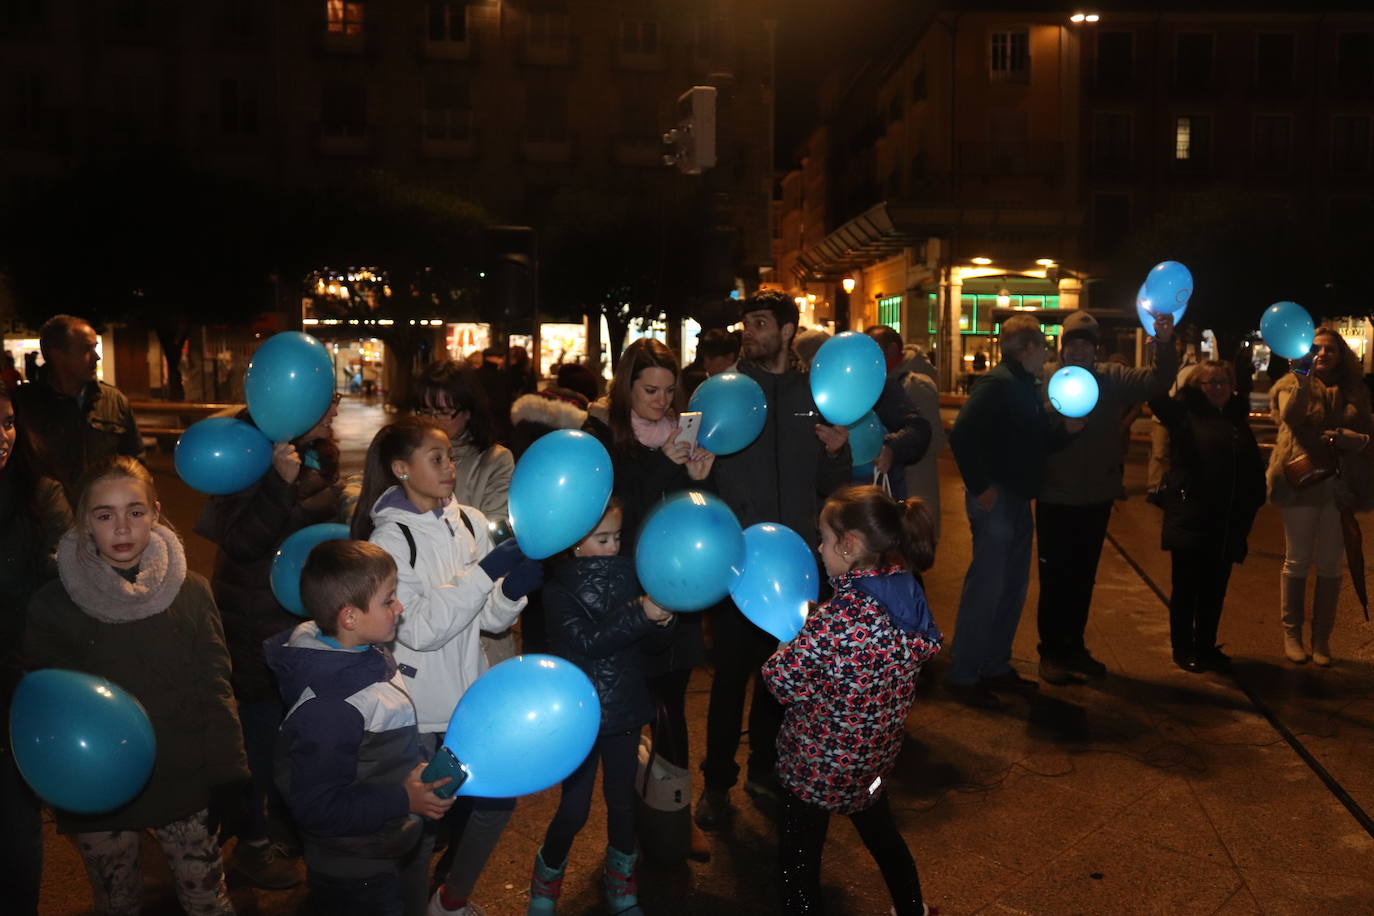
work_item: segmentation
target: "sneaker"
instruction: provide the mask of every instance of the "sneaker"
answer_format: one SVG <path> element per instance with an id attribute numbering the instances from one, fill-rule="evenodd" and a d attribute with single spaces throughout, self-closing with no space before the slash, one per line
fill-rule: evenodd
<path id="1" fill-rule="evenodd" d="M 943 686 L 946 693 L 957 702 L 974 708 L 989 709 L 999 709 L 1002 705 L 1001 701 L 983 682 L 967 685 L 950 683 L 946 681 Z"/>
<path id="2" fill-rule="evenodd" d="M 1038 682 L 1021 676 L 1018 672 L 1013 669 L 1003 674 L 983 678 L 980 683 L 992 691 L 1028 694 L 1038 691 L 1040 686 Z"/>
<path id="3" fill-rule="evenodd" d="M 707 788 L 703 791 L 696 808 L 695 821 L 703 830 L 715 830 L 727 826 L 734 813 L 734 808 L 729 799 L 728 790 L 719 790 Z"/>
<path id="4" fill-rule="evenodd" d="M 1178 653 L 1174 653 L 1173 658 L 1175 665 L 1186 672 L 1193 673 L 1201 673 L 1206 670 L 1195 657 Z"/>
<path id="5" fill-rule="evenodd" d="M 1085 649 L 1081 649 L 1064 658 L 1063 664 L 1069 671 L 1092 678 L 1101 678 L 1107 675 L 1107 666 L 1096 659 Z"/>
<path id="6" fill-rule="evenodd" d="M 431 896 L 425 916 L 485 916 L 485 909 L 473 902 L 468 902 L 457 908 L 449 908 L 444 904 L 443 897 L 444 889 L 442 886 Z"/>
<path id="7" fill-rule="evenodd" d="M 301 876 L 296 865 L 286 854 L 281 844 L 264 842 L 253 843 L 240 840 L 235 846 L 234 852 L 229 860 L 229 869 L 243 877 L 247 882 L 257 888 L 271 890 L 284 890 L 300 884 Z"/>
<path id="8" fill-rule="evenodd" d="M 1083 679 L 1057 659 L 1042 657 L 1039 662 L 1038 669 L 1038 675 L 1040 679 L 1050 684 L 1058 686 L 1083 683 Z"/>

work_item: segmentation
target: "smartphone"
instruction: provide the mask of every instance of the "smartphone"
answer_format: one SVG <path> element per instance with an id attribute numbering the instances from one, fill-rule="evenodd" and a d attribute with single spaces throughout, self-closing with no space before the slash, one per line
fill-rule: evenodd
<path id="1" fill-rule="evenodd" d="M 441 798 L 451 797 L 469 777 L 465 768 L 452 752 L 445 746 L 440 746 L 435 756 L 422 773 L 421 780 L 426 783 L 435 782 L 446 777 L 450 778 L 450 782 L 433 790 L 435 795 Z"/>
<path id="2" fill-rule="evenodd" d="M 679 414 L 679 431 L 675 439 L 676 443 L 689 445 L 690 454 L 694 454 L 702 417 L 702 413 L 698 411 L 688 411 Z"/>

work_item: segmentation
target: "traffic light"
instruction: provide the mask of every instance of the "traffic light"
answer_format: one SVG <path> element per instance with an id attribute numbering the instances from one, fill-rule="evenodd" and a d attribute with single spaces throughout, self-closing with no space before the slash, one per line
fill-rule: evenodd
<path id="1" fill-rule="evenodd" d="M 678 121 L 676 126 L 664 134 L 663 141 L 670 149 L 664 156 L 665 165 L 675 166 L 685 174 L 696 175 L 716 164 L 716 110 L 717 88 L 709 86 L 694 86 L 678 98 Z"/>

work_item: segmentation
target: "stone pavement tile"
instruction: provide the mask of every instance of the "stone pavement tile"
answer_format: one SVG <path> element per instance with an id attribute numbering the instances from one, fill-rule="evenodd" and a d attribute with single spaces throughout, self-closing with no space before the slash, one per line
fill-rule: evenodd
<path id="1" fill-rule="evenodd" d="M 926 835 L 904 829 L 920 872 L 923 893 L 928 905 L 939 909 L 941 916 L 960 916 L 966 914 L 988 912 L 985 908 L 994 902 L 996 897 L 1025 878 L 1024 874 L 996 863 L 981 854 L 976 846 L 971 848 L 952 846 L 940 841 L 938 835 Z M 884 910 L 864 911 L 878 913 Z"/>
<path id="2" fill-rule="evenodd" d="M 1262 868 L 1241 868 L 1240 872 L 1261 912 L 1267 916 L 1366 916 L 1374 911 L 1374 875 L 1367 871 L 1363 874 L 1339 876 L 1309 873 L 1298 869 Z"/>
<path id="3" fill-rule="evenodd" d="M 1181 776 L 1172 776 L 1137 800 L 1115 820 L 1114 830 L 1162 849 L 1186 855 L 1209 863 L 1232 867 L 1229 854 L 1187 779 Z"/>
<path id="4" fill-rule="evenodd" d="M 1260 908 L 1248 884 L 1243 884 L 1219 909 L 1215 911 L 1214 916 L 1262 916 L 1264 911 Z"/>
<path id="5" fill-rule="evenodd" d="M 1063 853 L 1045 862 L 1035 874 L 997 898 L 999 902 L 1018 911 L 1049 914 L 1088 914 L 1102 916 L 1149 913 L 1208 915 L 1220 907 L 1241 886 L 1242 880 L 1230 863 L 1218 863 L 1166 849 L 1111 828 L 1094 833 Z"/>

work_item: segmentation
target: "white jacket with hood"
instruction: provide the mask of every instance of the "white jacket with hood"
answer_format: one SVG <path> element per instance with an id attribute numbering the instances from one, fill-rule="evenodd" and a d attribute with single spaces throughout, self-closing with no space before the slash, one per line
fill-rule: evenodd
<path id="1" fill-rule="evenodd" d="M 510 600 L 477 563 L 492 549 L 486 518 L 478 511 L 451 499 L 440 509 L 422 513 L 408 500 L 400 487 L 391 487 L 379 497 L 370 512 L 375 528 L 369 540 L 392 555 L 398 568 L 397 598 L 404 607 L 393 651 L 415 705 L 420 733 L 443 732 L 459 699 L 488 666 L 479 643 L 481 630 L 499 632 L 511 627 L 527 603 L 525 598 Z M 415 562 L 411 567 L 411 548 L 400 526 L 405 524 L 415 541 Z M 460 512 L 473 524 L 471 534 Z"/>

